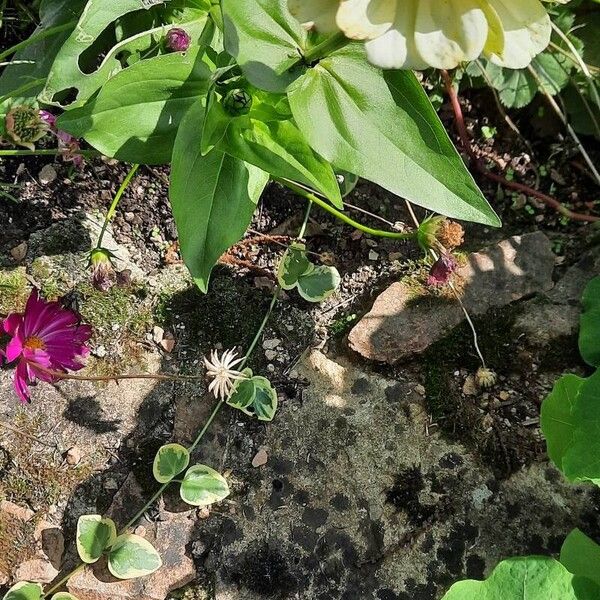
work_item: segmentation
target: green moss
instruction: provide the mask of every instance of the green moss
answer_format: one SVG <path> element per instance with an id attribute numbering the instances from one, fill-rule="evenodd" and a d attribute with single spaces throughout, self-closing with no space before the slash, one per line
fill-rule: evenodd
<path id="1" fill-rule="evenodd" d="M 19 268 L 9 271 L 0 271 L 0 315 L 12 312 L 18 312 L 23 309 L 30 292 L 30 287 L 26 278 L 24 268 Z"/>

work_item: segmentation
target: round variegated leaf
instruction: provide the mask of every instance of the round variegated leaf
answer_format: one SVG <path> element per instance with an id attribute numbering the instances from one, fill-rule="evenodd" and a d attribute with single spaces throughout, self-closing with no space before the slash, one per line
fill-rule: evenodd
<path id="1" fill-rule="evenodd" d="M 271 385 L 270 381 L 264 377 L 255 375 L 252 379 L 255 387 L 255 395 L 251 406 L 246 409 L 247 413 L 255 415 L 260 420 L 267 421 L 271 421 L 275 414 L 277 407 L 277 394 L 275 390 Z"/>
<path id="2" fill-rule="evenodd" d="M 114 543 L 117 537 L 116 527 L 113 521 L 109 518 L 103 518 L 99 515 L 84 515 L 79 518 L 77 525 L 76 540 L 77 551 L 82 561 L 88 564 L 96 562 L 102 555 L 105 550 Z"/>
<path id="3" fill-rule="evenodd" d="M 279 283 L 283 289 L 288 290 L 292 289 L 297 283 L 300 277 L 306 273 L 310 272 L 315 266 L 307 259 L 305 245 L 298 243 L 293 243 L 285 252 L 279 264 L 277 276 Z"/>
<path id="4" fill-rule="evenodd" d="M 25 582 L 19 582 L 9 589 L 5 596 L 4 595 L 3 600 L 40 600 L 43 595 L 43 588 L 39 583 Z"/>
<path id="5" fill-rule="evenodd" d="M 251 405 L 256 395 L 256 389 L 252 377 L 252 371 L 249 369 L 244 369 L 243 373 L 249 378 L 239 380 L 235 383 L 231 394 L 227 400 L 227 404 L 242 411 L 247 412 L 247 407 Z"/>
<path id="6" fill-rule="evenodd" d="M 51 600 L 77 600 L 79 599 L 75 596 L 69 593 L 65 592 L 60 592 L 54 595 L 53 595 Z"/>
<path id="7" fill-rule="evenodd" d="M 322 265 L 316 267 L 308 273 L 301 276 L 298 281 L 298 292 L 304 299 L 310 302 L 320 302 L 335 292 L 340 283 L 341 279 L 339 273 L 335 267 Z"/>
<path id="8" fill-rule="evenodd" d="M 179 444 L 174 443 L 162 446 L 158 451 L 154 460 L 153 469 L 153 473 L 156 480 L 160 483 L 166 483 L 170 481 L 177 475 L 185 470 L 189 464 L 190 457 L 187 449 Z"/>
<path id="9" fill-rule="evenodd" d="M 154 547 L 146 539 L 134 534 L 123 534 L 117 538 L 108 556 L 108 567 L 111 574 L 120 579 L 130 579 L 149 575 L 161 567 L 162 563 L 160 556 Z"/>
<path id="10" fill-rule="evenodd" d="M 222 500 L 228 496 L 230 492 L 227 482 L 223 476 L 213 469 L 205 465 L 198 464 L 189 468 L 184 477 L 180 490 L 181 498 L 187 503 L 194 506 L 206 506 Z"/>

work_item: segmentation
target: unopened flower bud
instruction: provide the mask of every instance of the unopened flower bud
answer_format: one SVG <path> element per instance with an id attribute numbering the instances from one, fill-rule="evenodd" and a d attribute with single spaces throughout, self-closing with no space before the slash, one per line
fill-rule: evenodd
<path id="1" fill-rule="evenodd" d="M 430 270 L 427 280 L 427 285 L 430 286 L 437 287 L 445 285 L 449 282 L 453 274 L 456 270 L 458 266 L 456 259 L 450 254 L 442 254 L 433 265 Z"/>
<path id="2" fill-rule="evenodd" d="M 495 372 L 485 367 L 482 367 L 477 370 L 475 377 L 476 383 L 482 388 L 489 388 L 496 384 L 497 376 Z"/>
<path id="3" fill-rule="evenodd" d="M 225 96 L 223 102 L 223 106 L 228 113 L 233 116 L 242 116 L 247 114 L 250 112 L 252 105 L 252 96 L 242 89 L 235 89 L 229 91 Z"/>
<path id="4" fill-rule="evenodd" d="M 166 44 L 168 48 L 174 51 L 178 52 L 182 52 L 186 51 L 189 47 L 191 42 L 191 38 L 186 32 L 186 31 L 180 28 L 172 28 L 167 32 L 166 37 Z"/>
<path id="5" fill-rule="evenodd" d="M 49 126 L 47 122 L 43 120 L 37 107 L 30 105 L 17 105 L 8 112 L 5 117 L 5 127 L 6 133 L 11 141 L 18 145 L 22 146 L 31 150 L 35 150 L 34 143 L 44 136 L 49 131 Z"/>
<path id="6" fill-rule="evenodd" d="M 93 287 L 100 291 L 105 292 L 109 290 L 114 284 L 115 278 L 115 274 L 112 263 L 113 254 L 109 251 L 103 248 L 94 248 L 90 254 L 90 265 L 92 269 L 92 283 Z"/>
<path id="7" fill-rule="evenodd" d="M 438 233 L 443 222 L 446 221 L 446 217 L 442 216 L 435 216 L 424 220 L 420 225 L 417 231 L 417 240 L 422 249 L 426 252 L 430 250 L 440 251 L 442 249 L 438 240 Z"/>

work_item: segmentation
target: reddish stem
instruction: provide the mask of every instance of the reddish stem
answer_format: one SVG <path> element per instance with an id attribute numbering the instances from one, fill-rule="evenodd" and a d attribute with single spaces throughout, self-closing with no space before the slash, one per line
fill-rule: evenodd
<path id="1" fill-rule="evenodd" d="M 446 91 L 449 97 L 454 114 L 456 128 L 460 138 L 463 147 L 469 156 L 475 169 L 484 176 L 510 189 L 535 197 L 565 216 L 575 221 L 588 222 L 596 222 L 600 221 L 600 217 L 574 212 L 552 197 L 526 185 L 508 180 L 504 177 L 488 170 L 475 153 L 471 144 L 457 93 L 452 84 L 451 78 L 446 70 L 441 71 L 444 82 Z"/>

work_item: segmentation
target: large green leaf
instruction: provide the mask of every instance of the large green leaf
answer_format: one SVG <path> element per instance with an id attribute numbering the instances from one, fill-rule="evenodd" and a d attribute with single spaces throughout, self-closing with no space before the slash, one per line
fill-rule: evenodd
<path id="1" fill-rule="evenodd" d="M 175 143 L 171 173 L 170 199 L 178 231 L 182 257 L 199 288 L 206 293 L 211 270 L 219 258 L 230 246 L 240 240 L 250 222 L 258 200 L 268 181 L 268 175 L 258 168 L 217 150 L 202 157 L 200 145 L 204 110 L 200 102 L 193 105 L 182 121 Z"/>
<path id="2" fill-rule="evenodd" d="M 598 600 L 600 596 L 600 588 L 591 581 L 574 576 L 562 565 L 551 557 L 532 556 L 507 559 L 498 564 L 486 581 L 466 580 L 454 584 L 441 600 Z"/>
<path id="3" fill-rule="evenodd" d="M 189 108 L 206 94 L 210 78 L 210 71 L 201 58 L 199 50 L 195 49 L 185 54 L 173 53 L 138 62 L 115 75 L 86 106 L 66 112 L 58 120 L 58 126 L 77 137 L 83 137 L 93 146 L 105 154 L 129 162 L 152 164 L 169 162 L 180 122 Z"/>
<path id="4" fill-rule="evenodd" d="M 7 593 L 3 596 L 3 600 L 40 600 L 43 595 L 43 591 L 42 587 L 39 583 L 25 582 L 19 582 L 9 589 Z"/>
<path id="5" fill-rule="evenodd" d="M 187 503 L 194 506 L 206 506 L 222 500 L 230 494 L 227 482 L 223 476 L 213 469 L 205 465 L 193 465 L 186 473 L 180 488 L 180 497 Z"/>
<path id="6" fill-rule="evenodd" d="M 161 446 L 157 453 L 153 465 L 153 474 L 156 480 L 160 483 L 166 483 L 170 481 L 177 475 L 186 469 L 189 463 L 190 457 L 188 450 L 179 444 L 173 443 Z"/>
<path id="7" fill-rule="evenodd" d="M 580 321 L 579 348 L 583 359 L 589 364 L 593 366 L 600 367 L 600 277 L 596 277 L 589 282 L 584 291 L 582 299 L 583 310 Z"/>
<path id="8" fill-rule="evenodd" d="M 0 96 L 6 95 L 20 87 L 30 83 L 34 80 L 46 78 L 57 54 L 65 41 L 71 34 L 87 0 L 43 0 L 40 5 L 40 26 L 33 32 L 32 36 L 36 36 L 51 28 L 74 22 L 72 26 L 31 44 L 11 57 L 12 62 L 27 61 L 31 62 L 10 65 L 4 69 L 0 78 Z M 36 96 L 44 86 L 44 81 L 39 84 L 22 92 L 20 96 L 32 97 Z"/>
<path id="9" fill-rule="evenodd" d="M 566 375 L 558 381 L 552 392 L 544 401 L 541 412 L 541 427 L 547 441 L 549 457 L 570 481 L 590 481 L 600 486 L 600 369 L 587 379 L 582 379 L 574 375 Z"/>
<path id="10" fill-rule="evenodd" d="M 590 579 L 600 586 L 600 546 L 578 529 L 574 529 L 566 538 L 561 549 L 560 556 L 560 561 L 572 574 Z"/>
<path id="11" fill-rule="evenodd" d="M 166 23 L 172 23 L 184 28 L 195 42 L 202 38 L 208 19 L 209 0 L 175 0 L 163 9 L 161 0 L 89 0 L 75 29 L 62 46 L 51 68 L 46 85 L 40 96 L 40 101 L 65 106 L 80 106 L 87 100 L 110 78 L 123 68 L 121 57 L 137 52 L 144 52 L 156 46 L 166 31 Z M 114 44 L 101 56 L 89 57 L 90 65 L 80 64 L 98 39 L 105 39 Z M 76 99 L 64 100 L 54 96 L 61 92 L 75 89 Z M 145 15 L 144 11 L 152 11 L 151 15 Z M 146 22 L 150 25 L 150 29 L 145 29 Z M 143 17 L 150 16 L 150 20 Z"/>
<path id="12" fill-rule="evenodd" d="M 108 567 L 111 574 L 120 579 L 130 579 L 145 576 L 150 574 L 157 570 L 163 564 L 160 556 L 153 546 L 146 539 L 134 534 L 123 534 L 117 538 L 108 556 Z"/>
<path id="13" fill-rule="evenodd" d="M 218 149 L 258 167 L 274 176 L 302 183 L 324 195 L 338 208 L 343 208 L 340 190 L 332 166 L 312 149 L 299 129 L 293 122 L 276 120 L 265 122 L 251 117 L 249 118 L 236 118 L 230 125 L 223 140 L 216 147 Z"/>
<path id="14" fill-rule="evenodd" d="M 368 64 L 362 45 L 353 44 L 334 53 L 309 70 L 289 87 L 288 95 L 294 118 L 314 149 L 336 167 L 364 177 L 421 206 L 451 217 L 496 226 L 500 225 L 499 219 L 485 199 L 455 149 L 421 86 L 410 71 L 382 71 Z"/>
<path id="15" fill-rule="evenodd" d="M 270 91 L 283 92 L 291 82 L 303 72 L 303 66 L 293 67 L 298 64 L 300 56 L 298 48 L 306 48 L 307 34 L 289 12 L 287 6 L 287 0 L 222 0 L 222 5 L 224 21 L 225 49 L 236 58 L 249 81 L 258 87 Z"/>

